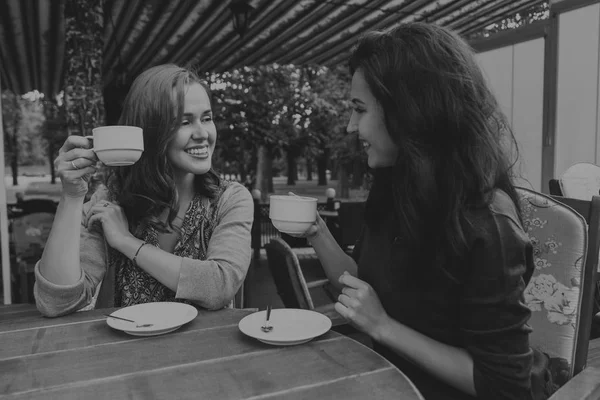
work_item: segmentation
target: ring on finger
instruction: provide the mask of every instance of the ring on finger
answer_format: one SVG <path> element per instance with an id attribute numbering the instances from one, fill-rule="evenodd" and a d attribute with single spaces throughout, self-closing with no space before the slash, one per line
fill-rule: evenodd
<path id="1" fill-rule="evenodd" d="M 74 169 L 77 170 L 80 168 L 74 163 L 74 160 L 72 160 L 71 163 Z"/>
<path id="2" fill-rule="evenodd" d="M 108 207 L 109 205 L 109 203 L 107 202 L 103 204 L 104 207 Z"/>

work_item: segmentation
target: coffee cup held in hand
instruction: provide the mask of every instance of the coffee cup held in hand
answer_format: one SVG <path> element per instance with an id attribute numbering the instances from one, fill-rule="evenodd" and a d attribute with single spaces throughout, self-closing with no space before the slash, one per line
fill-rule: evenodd
<path id="1" fill-rule="evenodd" d="M 317 199 L 315 198 L 300 196 L 278 195 L 272 195 L 270 198 L 269 216 L 275 228 L 284 233 L 291 234 L 301 234 L 307 231 L 316 220 L 317 210 Z"/>
<path id="2" fill-rule="evenodd" d="M 85 136 L 89 139 L 93 139 L 93 150 L 96 154 L 98 158 L 104 165 L 111 166 L 128 166 L 133 164 L 139 160 L 144 149 L 143 132 L 142 128 L 131 126 L 116 126 L 108 126 L 98 127 L 93 129 L 93 136 Z"/>

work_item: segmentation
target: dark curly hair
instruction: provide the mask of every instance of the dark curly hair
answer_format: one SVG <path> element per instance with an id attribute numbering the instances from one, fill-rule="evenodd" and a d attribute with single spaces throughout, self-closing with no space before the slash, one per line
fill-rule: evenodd
<path id="1" fill-rule="evenodd" d="M 386 128 L 399 150 L 396 163 L 382 178 L 392 194 L 390 204 L 394 209 L 401 235 L 417 245 L 425 243 L 450 255 L 463 256 L 468 247 L 469 211 L 490 204 L 492 191 L 498 188 L 507 193 L 513 201 L 520 215 L 518 198 L 512 180 L 513 162 L 509 148 L 518 154 L 515 138 L 486 82 L 470 47 L 455 33 L 437 25 L 422 23 L 404 23 L 388 30 L 370 32 L 361 37 L 349 59 L 350 73 L 360 71 L 374 96 L 383 109 Z M 378 178 L 375 172 L 375 187 Z"/>

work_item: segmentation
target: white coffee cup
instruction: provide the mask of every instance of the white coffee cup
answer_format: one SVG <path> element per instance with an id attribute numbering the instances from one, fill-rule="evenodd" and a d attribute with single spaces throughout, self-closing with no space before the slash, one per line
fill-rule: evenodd
<path id="1" fill-rule="evenodd" d="M 94 136 L 86 136 L 86 138 L 93 140 L 93 150 L 101 162 L 108 166 L 128 166 L 133 164 L 139 160 L 144 149 L 143 134 L 142 128 L 133 126 L 114 125 L 110 126 L 97 127 L 92 130 Z"/>
<path id="2" fill-rule="evenodd" d="M 316 221 L 318 198 L 290 195 L 271 195 L 270 199 L 269 216 L 274 226 L 281 232 L 291 234 L 300 234 L 306 232 L 311 225 Z"/>

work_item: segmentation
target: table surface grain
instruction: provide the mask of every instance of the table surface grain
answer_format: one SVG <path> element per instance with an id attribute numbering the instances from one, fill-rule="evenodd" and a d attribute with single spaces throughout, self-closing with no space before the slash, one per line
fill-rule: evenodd
<path id="1" fill-rule="evenodd" d="M 154 398 L 201 399 L 264 399 L 275 398 L 298 399 L 366 399 L 423 399 L 415 387 L 401 371 L 369 348 L 347 337 L 331 331 L 303 345 L 278 347 L 264 344 L 241 333 L 238 328 L 238 322 L 253 311 L 228 309 L 217 311 L 200 311 L 195 319 L 174 332 L 160 336 L 146 337 L 131 336 L 108 326 L 103 315 L 115 309 L 105 309 L 76 313 L 58 318 L 45 318 L 29 306 L 0 306 L 0 395 L 12 399 L 145 399 Z"/>

